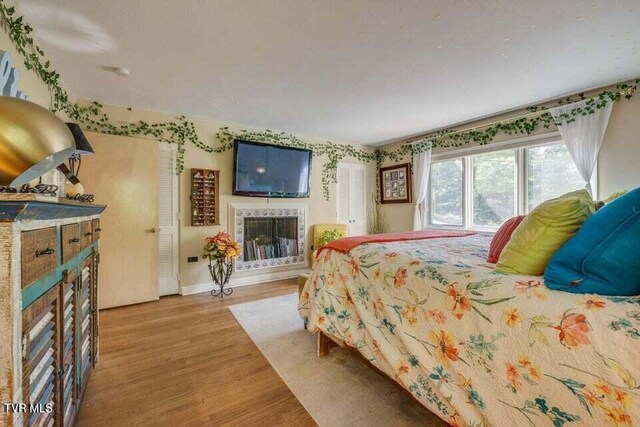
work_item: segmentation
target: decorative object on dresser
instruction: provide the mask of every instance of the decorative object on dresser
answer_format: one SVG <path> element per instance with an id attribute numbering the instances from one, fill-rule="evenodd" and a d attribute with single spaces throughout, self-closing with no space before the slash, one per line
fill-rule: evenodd
<path id="1" fill-rule="evenodd" d="M 233 261 L 239 257 L 240 253 L 240 248 L 238 242 L 234 241 L 228 233 L 221 231 L 214 236 L 206 238 L 206 243 L 204 249 L 203 258 L 208 259 L 209 263 L 209 270 L 214 283 L 214 287 L 211 291 L 211 296 L 220 296 L 221 298 L 225 295 L 229 295 L 233 292 L 232 288 L 224 288 L 228 283 L 233 271 Z M 215 288 L 217 284 L 218 289 Z"/>
<path id="2" fill-rule="evenodd" d="M 72 123 L 66 123 L 74 138 L 76 148 L 69 158 L 67 164 L 62 163 L 56 168 L 65 175 L 67 181 L 65 185 L 65 194 L 67 198 L 86 203 L 92 203 L 94 199 L 93 194 L 84 194 L 84 189 L 78 177 L 81 165 L 82 156 L 95 154 L 95 152 L 78 124 Z"/>
<path id="3" fill-rule="evenodd" d="M 72 134 L 63 121 L 50 111 L 34 103 L 16 98 L 1 96 L 0 101 L 0 167 L 0 185 L 14 187 L 20 187 L 50 171 L 66 160 L 76 149 Z"/>
<path id="4" fill-rule="evenodd" d="M 66 123 L 73 136 L 76 149 L 70 156 L 68 159 L 68 165 L 62 164 L 57 167 L 62 172 L 72 184 L 79 184 L 80 182 L 78 177 L 81 165 L 81 156 L 94 154 L 95 152 L 78 124 L 72 123 Z"/>
<path id="5" fill-rule="evenodd" d="M 21 194 L 38 194 L 46 196 L 50 196 L 54 197 L 57 196 L 58 187 L 55 185 L 44 184 L 39 180 L 33 180 L 38 182 L 37 184 L 31 185 L 31 182 L 18 187 L 13 187 L 0 185 L 0 193 Z"/>
<path id="6" fill-rule="evenodd" d="M 190 197 L 191 203 L 191 226 L 202 226 L 219 225 L 219 171 L 206 169 L 191 169 L 191 193 Z"/>
<path id="7" fill-rule="evenodd" d="M 411 162 L 392 166 L 381 168 L 379 177 L 380 183 L 380 199 L 381 203 L 412 203 L 412 197 Z"/>
<path id="8" fill-rule="evenodd" d="M 53 408 L 49 411 L 23 413 L 0 411 L 0 425 L 12 426 L 27 425 L 73 425 L 91 373 L 98 359 L 98 279 L 100 224 L 99 216 L 106 206 L 84 205 L 73 201 L 32 194 L 0 194 L 0 302 L 0 386 L 0 402 L 32 404 L 42 404 L 41 408 Z"/>

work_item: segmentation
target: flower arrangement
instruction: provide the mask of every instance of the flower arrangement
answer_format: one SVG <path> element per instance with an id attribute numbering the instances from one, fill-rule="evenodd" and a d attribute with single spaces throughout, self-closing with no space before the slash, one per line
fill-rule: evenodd
<path id="1" fill-rule="evenodd" d="M 239 257 L 241 251 L 238 242 L 232 239 L 228 233 L 224 231 L 220 231 L 216 235 L 206 238 L 204 247 L 203 258 L 211 260 L 221 260 L 226 258 L 235 259 Z"/>

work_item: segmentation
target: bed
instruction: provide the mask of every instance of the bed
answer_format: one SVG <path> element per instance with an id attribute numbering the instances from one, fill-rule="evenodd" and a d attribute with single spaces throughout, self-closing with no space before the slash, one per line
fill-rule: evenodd
<path id="1" fill-rule="evenodd" d="M 555 292 L 545 287 L 541 277 L 498 274 L 485 260 L 491 237 L 477 234 L 470 236 L 360 244 L 346 253 L 328 249 L 321 251 L 301 295 L 299 309 L 309 331 L 325 335 L 344 346 L 350 347 L 406 390 L 425 407 L 452 425 L 468 426 L 491 425 L 501 426 L 524 425 L 633 425 L 640 422 L 640 363 L 640 297 L 606 297 Z"/>

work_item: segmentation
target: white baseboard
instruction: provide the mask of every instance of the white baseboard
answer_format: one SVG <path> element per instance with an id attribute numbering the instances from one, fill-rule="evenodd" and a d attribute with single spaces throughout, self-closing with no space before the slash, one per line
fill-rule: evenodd
<path id="1" fill-rule="evenodd" d="M 307 274 L 311 271 L 309 268 L 304 267 L 304 268 L 293 269 L 281 271 L 266 272 L 264 271 L 249 275 L 242 275 L 238 274 L 231 277 L 228 287 L 234 288 L 244 286 L 270 282 L 298 277 L 301 274 Z M 204 283 L 181 287 L 180 292 L 181 295 L 189 295 L 206 292 L 210 292 L 214 286 L 212 282 Z"/>

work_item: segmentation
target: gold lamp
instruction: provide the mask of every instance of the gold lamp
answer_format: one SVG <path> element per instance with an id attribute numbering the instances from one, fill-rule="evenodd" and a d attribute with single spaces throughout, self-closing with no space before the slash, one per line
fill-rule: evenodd
<path id="1" fill-rule="evenodd" d="M 13 187 L 17 187 L 41 176 L 65 161 L 73 154 L 76 149 L 73 135 L 65 123 L 52 112 L 34 103 L 16 98 L 1 96 L 0 101 L 0 185 L 7 185 Z"/>

